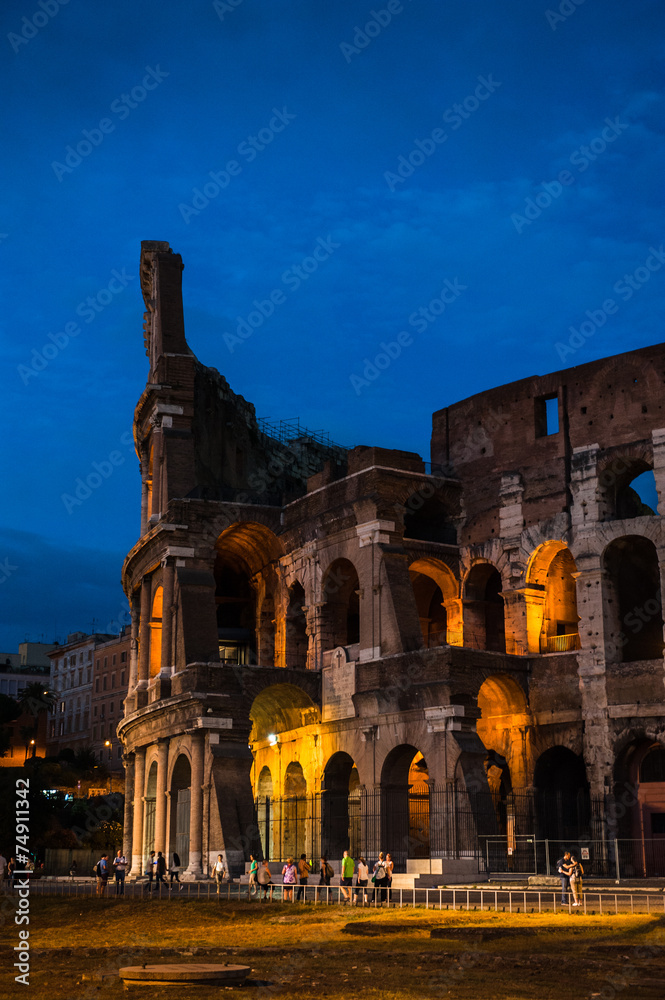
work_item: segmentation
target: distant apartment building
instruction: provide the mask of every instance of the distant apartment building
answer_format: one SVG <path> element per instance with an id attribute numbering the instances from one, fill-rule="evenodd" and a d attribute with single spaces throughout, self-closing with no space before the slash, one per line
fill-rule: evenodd
<path id="1" fill-rule="evenodd" d="M 48 755 L 57 755 L 67 747 L 75 751 L 93 744 L 91 703 L 93 690 L 93 674 L 95 650 L 101 644 L 117 638 L 107 634 L 76 632 L 68 635 L 66 643 L 50 653 L 51 668 L 50 673 L 50 688 L 57 696 L 57 703 L 50 717 L 47 744 Z"/>
<path id="2" fill-rule="evenodd" d="M 129 679 L 129 666 L 131 642 L 131 626 L 126 626 L 120 635 L 97 645 L 94 652 L 91 728 L 91 744 L 108 770 L 115 771 L 123 771 L 122 746 L 116 735 L 116 728 L 124 713 L 124 700 L 127 694 Z"/>
<path id="3" fill-rule="evenodd" d="M 5 695 L 17 700 L 24 689 L 33 683 L 43 683 L 45 691 L 49 685 L 50 660 L 47 654 L 58 645 L 53 643 L 36 643 L 27 641 L 19 644 L 18 653 L 0 653 L 0 694 Z M 47 721 L 48 717 L 46 713 L 39 713 L 35 716 L 29 712 L 25 712 L 4 727 L 9 730 L 9 745 L 5 754 L 0 759 L 0 766 L 9 767 L 21 766 L 28 755 L 45 757 L 46 749 Z"/>

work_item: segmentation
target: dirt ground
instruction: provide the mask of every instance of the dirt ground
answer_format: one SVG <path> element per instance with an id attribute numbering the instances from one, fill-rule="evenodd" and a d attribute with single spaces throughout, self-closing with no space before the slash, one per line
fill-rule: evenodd
<path id="1" fill-rule="evenodd" d="M 0 971 L 0 999 L 28 996 L 33 1000 L 72 1000 L 78 998 L 106 1000 L 128 996 L 217 997 L 231 988 L 123 987 L 117 973 L 120 966 L 191 961 L 242 964 L 252 967 L 246 985 L 235 989 L 240 995 L 259 1000 L 270 994 L 283 998 L 328 997 L 337 1000 L 354 997 L 418 1000 L 449 997 L 453 1000 L 615 1000 L 662 1000 L 665 995 L 665 917 L 510 914 L 477 911 L 367 910 L 329 906 L 179 901 L 85 900 L 46 897 L 30 902 L 30 987 L 14 982 L 18 928 L 8 922 L 2 927 L 2 967 Z"/>

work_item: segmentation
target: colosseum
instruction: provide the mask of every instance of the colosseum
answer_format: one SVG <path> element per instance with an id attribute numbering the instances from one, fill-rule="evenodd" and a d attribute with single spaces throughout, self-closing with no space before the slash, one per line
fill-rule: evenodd
<path id="1" fill-rule="evenodd" d="M 141 536 L 124 561 L 123 582 L 132 613 L 131 677 L 119 734 L 126 754 L 125 850 L 138 877 L 147 851 L 178 852 L 189 879 L 203 878 L 220 852 L 233 875 L 242 872 L 249 853 L 274 858 L 391 852 L 399 872 L 449 883 L 498 871 L 545 871 L 562 846 L 577 846 L 592 873 L 665 874 L 665 704 L 661 578 L 665 570 L 665 482 L 664 345 L 650 347 L 482 392 L 433 413 L 430 463 L 415 453 L 368 446 L 346 449 L 293 423 L 266 425 L 216 370 L 203 366 L 189 349 L 184 333 L 181 258 L 164 242 L 143 242 L 140 265 L 149 374 L 133 420 L 142 479 Z"/>

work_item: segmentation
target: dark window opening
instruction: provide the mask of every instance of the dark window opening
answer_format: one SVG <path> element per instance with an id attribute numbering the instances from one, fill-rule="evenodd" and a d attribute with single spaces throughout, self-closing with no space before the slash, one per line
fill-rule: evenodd
<path id="1" fill-rule="evenodd" d="M 534 400 L 535 414 L 535 437 L 541 437 L 553 435 L 559 432 L 558 396 L 556 395 L 538 397 Z"/>

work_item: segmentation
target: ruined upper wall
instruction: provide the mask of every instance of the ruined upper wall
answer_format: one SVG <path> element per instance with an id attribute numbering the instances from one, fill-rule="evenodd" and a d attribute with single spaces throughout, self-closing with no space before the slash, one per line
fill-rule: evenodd
<path id="1" fill-rule="evenodd" d="M 665 382 L 665 345 L 657 345 L 546 375 L 529 378 L 483 392 L 433 414 L 432 462 L 443 465 L 463 482 L 467 522 L 462 541 L 469 545 L 499 534 L 501 473 L 519 473 L 524 487 L 523 509 L 526 526 L 547 519 L 568 509 L 572 451 L 597 443 L 601 452 L 624 447 L 639 441 L 650 440 L 652 430 L 665 426 L 663 386 Z M 549 434 L 546 420 L 547 398 L 557 400 L 558 430 Z"/>

